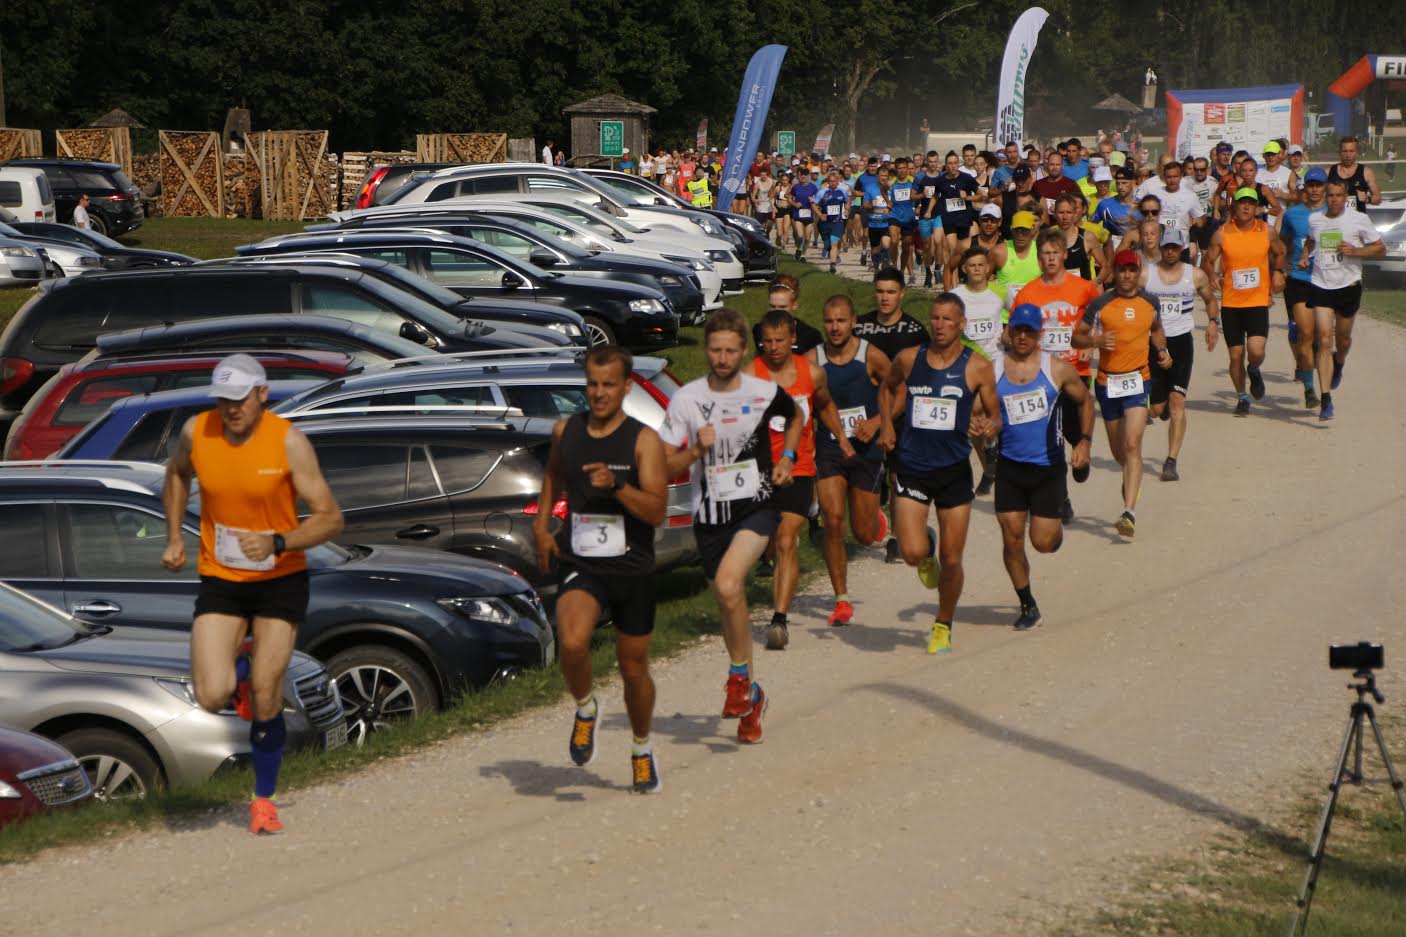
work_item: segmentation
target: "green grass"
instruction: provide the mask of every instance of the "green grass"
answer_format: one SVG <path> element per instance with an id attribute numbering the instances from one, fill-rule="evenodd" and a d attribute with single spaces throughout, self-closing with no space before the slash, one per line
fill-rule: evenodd
<path id="1" fill-rule="evenodd" d="M 1363 294 L 1362 309 L 1371 316 L 1401 326 L 1406 326 L 1406 290 L 1378 285 L 1378 281 L 1372 280 Z"/>

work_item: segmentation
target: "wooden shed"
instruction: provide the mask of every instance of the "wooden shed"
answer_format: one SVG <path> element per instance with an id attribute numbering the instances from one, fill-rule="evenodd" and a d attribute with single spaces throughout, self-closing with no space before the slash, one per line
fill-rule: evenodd
<path id="1" fill-rule="evenodd" d="M 564 108 L 562 113 L 570 118 L 571 133 L 569 154 L 574 164 L 588 163 L 601 158 L 601 124 L 605 121 L 618 121 L 622 123 L 624 145 L 635 158 L 649 147 L 649 117 L 658 111 L 648 105 L 632 101 L 615 94 L 604 94 Z"/>

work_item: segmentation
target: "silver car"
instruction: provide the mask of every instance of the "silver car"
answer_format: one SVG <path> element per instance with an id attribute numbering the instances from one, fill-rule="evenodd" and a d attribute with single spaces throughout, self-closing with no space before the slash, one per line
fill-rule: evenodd
<path id="1" fill-rule="evenodd" d="M 69 750 L 85 768 L 99 799 L 141 796 L 154 787 L 197 782 L 245 761 L 250 753 L 249 726 L 232 711 L 211 714 L 197 707 L 192 690 L 188 635 L 141 627 L 113 628 L 87 624 L 19 590 L 0 583 L 0 724 L 49 737 Z M 346 744 L 347 731 L 340 697 L 322 665 L 304 654 L 295 653 L 286 678 L 285 705 L 289 749 L 331 748 Z"/>
<path id="2" fill-rule="evenodd" d="M 45 268 L 44 258 L 33 248 L 19 241 L 10 238 L 0 237 L 0 287 L 15 286 L 35 286 L 44 278 Z"/>

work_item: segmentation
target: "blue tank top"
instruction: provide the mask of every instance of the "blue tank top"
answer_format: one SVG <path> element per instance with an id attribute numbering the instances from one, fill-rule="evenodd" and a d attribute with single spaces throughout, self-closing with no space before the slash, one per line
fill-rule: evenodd
<path id="1" fill-rule="evenodd" d="M 947 369 L 937 370 L 929 365 L 926 356 L 929 345 L 925 344 L 919 348 L 907 380 L 906 423 L 899 439 L 899 460 L 905 468 L 920 472 L 932 471 L 948 467 L 969 459 L 972 446 L 968 437 L 970 417 L 974 396 L 967 384 L 966 369 L 974 350 L 965 346 L 955 361 Z"/>
<path id="2" fill-rule="evenodd" d="M 915 206 L 913 200 L 915 184 L 914 178 L 907 180 L 897 180 L 892 183 L 890 189 L 890 194 L 892 205 L 889 215 L 890 222 L 904 224 L 915 220 Z"/>
<path id="3" fill-rule="evenodd" d="M 878 413 L 878 389 L 869 378 L 867 367 L 867 356 L 870 346 L 868 341 L 861 338 L 854 357 L 846 364 L 834 364 L 827 359 L 823 344 L 813 350 L 814 360 L 825 369 L 828 390 L 847 433 L 853 421 L 870 419 Z M 866 444 L 851 436 L 850 440 L 858 456 L 869 461 L 880 462 L 885 454 L 877 445 L 877 433 Z M 839 442 L 817 419 L 816 426 L 816 450 L 839 453 Z"/>
<path id="4" fill-rule="evenodd" d="M 1058 404 L 1060 393 L 1052 378 L 1052 358 L 1050 352 L 1041 352 L 1040 368 L 1033 381 L 1025 384 L 1015 384 L 1006 373 L 1004 357 L 994 362 L 997 395 L 1002 405 L 1002 428 L 1000 434 L 1001 457 L 1018 462 L 1043 466 L 1062 465 L 1064 461 L 1061 408 Z"/>

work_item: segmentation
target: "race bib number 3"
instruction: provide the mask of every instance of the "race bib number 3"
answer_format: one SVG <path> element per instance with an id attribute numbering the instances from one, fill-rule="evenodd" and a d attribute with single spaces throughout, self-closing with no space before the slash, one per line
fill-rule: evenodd
<path id="1" fill-rule="evenodd" d="M 758 466 L 755 459 L 751 459 L 729 465 L 715 466 L 708 469 L 708 486 L 711 496 L 718 501 L 742 500 L 755 498 L 760 489 L 760 478 Z"/>
<path id="2" fill-rule="evenodd" d="M 1261 283 L 1261 271 L 1258 267 L 1235 270 L 1232 271 L 1232 285 L 1234 289 L 1245 290 L 1258 288 Z"/>
<path id="3" fill-rule="evenodd" d="M 1144 387 L 1143 378 L 1139 371 L 1107 375 L 1107 397 L 1112 398 L 1121 398 L 1142 395 Z"/>
<path id="4" fill-rule="evenodd" d="M 572 514 L 572 554 L 584 557 L 616 557 L 625 555 L 627 551 L 624 516 L 615 514 Z"/>
<path id="5" fill-rule="evenodd" d="M 844 434 L 848 438 L 853 438 L 856 434 L 857 425 L 867 419 L 866 411 L 864 406 L 839 410 L 838 415 Z"/>
<path id="6" fill-rule="evenodd" d="M 956 430 L 956 399 L 916 396 L 913 398 L 911 422 L 916 428 L 930 430 Z"/>
<path id="7" fill-rule="evenodd" d="M 214 550 L 216 562 L 228 568 L 255 571 L 263 571 L 272 570 L 276 563 L 276 557 L 271 554 L 262 561 L 251 560 L 245 554 L 239 542 L 239 536 L 252 531 L 229 527 L 216 523 Z M 272 533 L 270 530 L 261 533 Z"/>
<path id="8" fill-rule="evenodd" d="M 1048 414 L 1048 401 L 1044 390 L 1038 388 L 1028 391 L 1006 395 L 1002 398 L 1007 418 L 1010 423 L 1018 425 L 1035 422 L 1045 419 Z"/>

